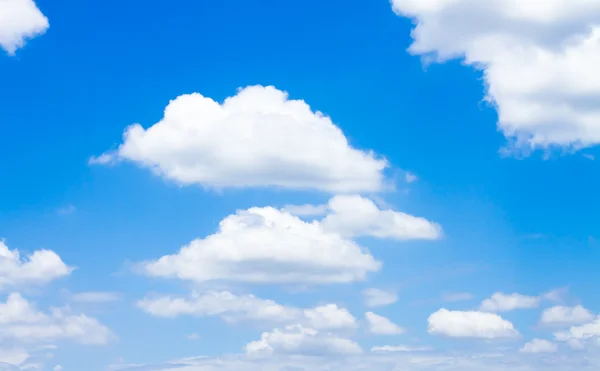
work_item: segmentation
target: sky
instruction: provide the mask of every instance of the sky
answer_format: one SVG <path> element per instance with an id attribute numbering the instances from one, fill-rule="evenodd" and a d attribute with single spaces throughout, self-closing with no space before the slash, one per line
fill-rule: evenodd
<path id="1" fill-rule="evenodd" d="M 0 0 L 0 371 L 334 371 L 500 371 L 564 371 L 600 369 L 600 298 L 597 294 L 600 236 L 598 232 L 600 133 L 600 2 L 587 0 L 500 0 L 493 2 L 467 0 L 275 1 L 162 1 Z"/>

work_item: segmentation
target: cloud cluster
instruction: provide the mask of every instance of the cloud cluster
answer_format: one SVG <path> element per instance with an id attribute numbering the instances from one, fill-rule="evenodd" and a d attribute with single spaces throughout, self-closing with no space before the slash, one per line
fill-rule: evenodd
<path id="1" fill-rule="evenodd" d="M 0 47 L 6 51 L 9 55 L 13 55 L 18 49 L 24 46 L 27 40 L 44 33 L 49 27 L 49 22 L 39 9 L 33 0 L 2 0 L 0 3 Z"/>
<path id="2" fill-rule="evenodd" d="M 585 0 L 524 0 L 520 1 L 508 0 L 485 1 L 469 0 L 392 0 L 393 9 L 398 14 L 413 19 L 416 25 L 412 33 L 414 41 L 409 50 L 412 54 L 424 56 L 430 61 L 442 62 L 457 58 L 482 71 L 487 91 L 486 99 L 497 107 L 499 129 L 519 147 L 534 148 L 546 148 L 551 145 L 578 147 L 600 144 L 600 109 L 596 103 L 600 92 L 600 76 L 595 72 L 600 62 L 600 2 Z"/>

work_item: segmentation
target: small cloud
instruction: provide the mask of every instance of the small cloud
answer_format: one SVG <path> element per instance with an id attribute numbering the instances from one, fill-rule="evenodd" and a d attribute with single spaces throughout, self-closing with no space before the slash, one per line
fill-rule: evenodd
<path id="1" fill-rule="evenodd" d="M 116 160 L 116 158 L 114 154 L 110 152 L 106 152 L 98 156 L 92 156 L 88 161 L 88 165 L 109 165 L 113 164 Z"/>
<path id="2" fill-rule="evenodd" d="M 72 300 L 76 302 L 93 303 L 101 303 L 117 301 L 119 300 L 120 296 L 119 294 L 111 292 L 83 292 L 79 293 L 72 294 Z"/>
<path id="3" fill-rule="evenodd" d="M 73 213 L 77 210 L 75 206 L 71 204 L 70 204 L 66 206 L 58 209 L 57 212 L 60 215 L 68 215 Z"/>
<path id="4" fill-rule="evenodd" d="M 418 180 L 418 178 L 415 174 L 408 172 L 405 175 L 405 181 L 408 183 L 412 183 Z"/>
<path id="5" fill-rule="evenodd" d="M 457 292 L 455 293 L 446 293 L 442 295 L 442 300 L 445 302 L 455 302 L 471 300 L 475 297 L 470 293 L 466 292 Z"/>
<path id="6" fill-rule="evenodd" d="M 201 337 L 196 333 L 193 333 L 189 335 L 188 334 L 187 339 L 192 341 L 197 340 Z"/>
<path id="7" fill-rule="evenodd" d="M 585 158 L 590 160 L 593 161 L 595 160 L 595 156 L 590 154 L 583 154 L 582 156 Z"/>

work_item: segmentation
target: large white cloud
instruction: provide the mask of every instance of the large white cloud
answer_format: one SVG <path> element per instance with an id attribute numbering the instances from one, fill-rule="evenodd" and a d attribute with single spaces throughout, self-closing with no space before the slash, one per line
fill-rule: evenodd
<path id="1" fill-rule="evenodd" d="M 349 237 L 368 236 L 401 240 L 410 240 L 417 239 L 434 240 L 440 238 L 442 234 L 442 228 L 436 223 L 423 218 L 392 210 L 382 210 L 370 199 L 357 195 L 334 196 L 328 203 L 329 212 L 321 222 L 324 229 Z"/>
<path id="2" fill-rule="evenodd" d="M 594 319 L 594 315 L 588 310 L 580 305 L 572 307 L 562 306 L 556 306 L 544 310 L 541 316 L 540 322 L 543 324 L 552 325 L 569 325 L 580 324 L 590 322 Z"/>
<path id="3" fill-rule="evenodd" d="M 75 315 L 70 313 L 69 309 L 53 308 L 48 314 L 37 310 L 33 305 L 17 293 L 11 293 L 4 303 L 0 302 L 0 341 L 17 341 L 26 343 L 68 340 L 83 344 L 106 344 L 112 336 L 111 331 L 94 318 L 81 314 Z"/>
<path id="4" fill-rule="evenodd" d="M 369 332 L 373 334 L 382 335 L 398 335 L 404 333 L 405 331 L 404 329 L 390 321 L 389 319 L 371 312 L 367 312 L 365 315 L 365 318 L 369 326 Z"/>
<path id="5" fill-rule="evenodd" d="M 354 242 L 344 238 L 335 233 L 326 232 L 318 222 L 305 222 L 286 212 L 269 207 L 240 211 L 221 220 L 218 232 L 205 238 L 194 240 L 175 254 L 164 256 L 157 260 L 140 264 L 142 269 L 147 275 L 201 282 L 221 280 L 237 282 L 266 283 L 305 283 L 312 284 L 352 282 L 364 279 L 368 273 L 378 271 L 381 266 L 369 253 Z"/>
<path id="6" fill-rule="evenodd" d="M 15 286 L 28 285 L 36 285 L 45 284 L 56 279 L 69 275 L 74 268 L 65 265 L 61 259 L 55 252 L 48 250 L 39 250 L 30 255 L 25 259 L 22 258 L 17 250 L 10 250 L 4 241 L 0 240 L 0 290 Z"/>
<path id="7" fill-rule="evenodd" d="M 498 293 L 494 293 L 491 297 L 483 301 L 480 306 L 480 310 L 490 312 L 504 312 L 519 309 L 530 309 L 538 307 L 541 299 L 537 297 L 523 295 L 516 293 L 510 294 Z"/>
<path id="8" fill-rule="evenodd" d="M 313 112 L 307 103 L 300 100 L 289 100 L 287 94 L 273 87 L 253 86 L 238 90 L 237 95 L 228 98 L 221 104 L 199 94 L 183 95 L 170 102 L 166 109 L 162 120 L 147 129 L 138 124 L 128 127 L 124 133 L 123 142 L 117 150 L 92 159 L 91 163 L 106 163 L 118 160 L 128 160 L 150 169 L 166 178 L 185 185 L 196 184 L 208 187 L 256 187 L 271 186 L 295 189 L 313 189 L 331 192 L 378 191 L 384 187 L 383 171 L 388 165 L 385 159 L 376 157 L 371 151 L 362 151 L 352 147 L 340 129 L 326 116 L 319 112 Z"/>
<path id="9" fill-rule="evenodd" d="M 474 311 L 450 311 L 443 308 L 429 316 L 428 323 L 428 330 L 430 334 L 442 335 L 450 337 L 463 338 L 478 338 L 482 339 L 513 338 L 519 336 L 519 334 L 512 323 L 493 313 L 480 312 Z"/>
<path id="10" fill-rule="evenodd" d="M 27 40 L 44 33 L 49 27 L 49 22 L 39 9 L 33 0 L 0 0 L 0 47 L 10 55 L 14 54 L 16 50 L 24 46 Z"/>
<path id="11" fill-rule="evenodd" d="M 459 58 L 483 71 L 488 98 L 498 109 L 499 127 L 507 138 L 517 141 L 518 146 L 533 148 L 547 147 L 551 145 L 572 146 L 586 146 L 600 143 L 600 106 L 595 104 L 600 96 L 600 75 L 596 72 L 600 61 L 600 2 L 592 0 L 499 0 L 491 1 L 469 0 L 392 0 L 394 10 L 399 14 L 414 19 L 416 24 L 412 34 L 414 42 L 409 49 L 411 53 L 425 56 L 439 62 Z"/>
<path id="12" fill-rule="evenodd" d="M 288 354 L 311 355 L 322 355 L 326 354 L 341 355 L 349 355 L 361 353 L 362 349 L 358 344 L 351 340 L 331 333 L 323 333 L 313 329 L 304 327 L 300 325 L 290 325 L 283 329 L 276 329 L 271 332 L 266 332 L 262 334 L 260 340 L 247 344 L 245 348 L 248 354 L 254 355 Z"/>

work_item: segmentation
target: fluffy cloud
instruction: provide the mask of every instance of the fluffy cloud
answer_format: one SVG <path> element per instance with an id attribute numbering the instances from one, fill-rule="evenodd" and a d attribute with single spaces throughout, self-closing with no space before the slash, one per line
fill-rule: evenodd
<path id="1" fill-rule="evenodd" d="M 92 163 L 107 163 L 117 160 L 128 160 L 150 169 L 164 177 L 184 185 L 197 184 L 208 187 L 255 187 L 272 186 L 293 189 L 314 189 L 337 193 L 342 192 L 377 191 L 384 187 L 383 171 L 388 165 L 385 159 L 378 158 L 370 151 L 361 151 L 352 147 L 340 129 L 332 123 L 331 119 L 319 112 L 313 112 L 305 102 L 300 100 L 289 100 L 287 94 L 273 87 L 253 86 L 238 90 L 237 95 L 228 98 L 221 104 L 199 94 L 183 95 L 170 102 L 161 121 L 147 129 L 138 124 L 127 127 L 123 137 L 123 142 L 115 152 L 109 152 L 91 160 Z"/>
<path id="2" fill-rule="evenodd" d="M 519 336 L 513 324 L 496 314 L 483 312 L 471 311 L 450 311 L 443 308 L 429 316 L 428 323 L 428 330 L 430 334 L 442 335 L 451 337 L 464 338 L 478 338 L 482 339 L 513 338 Z"/>
<path id="3" fill-rule="evenodd" d="M 366 306 L 373 308 L 385 306 L 395 303 L 398 299 L 396 292 L 390 291 L 386 291 L 374 288 L 370 288 L 362 291 L 363 298 Z"/>
<path id="4" fill-rule="evenodd" d="M 4 363 L 12 365 L 20 365 L 29 359 L 29 354 L 26 350 L 22 348 L 18 348 L 4 349 L 0 348 L 0 365 Z"/>
<path id="5" fill-rule="evenodd" d="M 204 316 L 218 316 L 231 323 L 242 321 L 288 323 L 299 323 L 318 330 L 328 330 L 351 329 L 357 326 L 356 319 L 345 309 L 334 304 L 330 304 L 309 309 L 303 309 L 281 305 L 271 300 L 262 299 L 252 295 L 239 296 L 226 291 L 222 292 L 211 291 L 203 294 L 193 293 L 189 298 L 168 296 L 146 297 L 137 303 L 139 308 L 152 315 L 160 317 L 173 318 L 183 315 Z"/>
<path id="6" fill-rule="evenodd" d="M 47 19 L 38 8 L 33 0 L 2 0 L 0 3 L 0 47 L 6 51 L 9 55 L 13 55 L 17 50 L 25 45 L 26 40 L 42 34 L 49 28 L 49 23 Z"/>
<path id="7" fill-rule="evenodd" d="M 485 300 L 481 303 L 480 310 L 488 312 L 504 312 L 519 309 L 529 309 L 538 307 L 541 299 L 538 297 L 527 296 L 515 293 L 511 294 L 495 293 L 490 298 Z"/>
<path id="8" fill-rule="evenodd" d="M 466 0 L 392 0 L 393 8 L 400 15 L 412 18 L 417 25 L 411 34 L 415 40 L 409 50 L 413 54 L 425 56 L 438 62 L 461 57 L 468 64 L 482 70 L 487 90 L 487 99 L 496 106 L 499 118 L 499 129 L 519 146 L 530 148 L 544 148 L 551 145 L 572 146 L 586 146 L 600 143 L 600 108 L 595 103 L 600 93 L 600 77 L 596 71 L 600 61 L 600 2 L 587 0 L 506 0 L 488 1 Z"/>
<path id="9" fill-rule="evenodd" d="M 198 239 L 185 246 L 176 254 L 164 256 L 157 260 L 140 264 L 141 270 L 149 275 L 202 282 L 220 280 L 257 283 L 305 283 L 312 284 L 352 282 L 364 279 L 367 273 L 378 271 L 381 266 L 368 252 L 355 243 L 336 234 L 326 232 L 318 222 L 305 222 L 286 212 L 269 207 L 240 211 L 221 220 L 218 232 L 203 239 Z"/>
<path id="10" fill-rule="evenodd" d="M 4 242 L 0 239 L 0 290 L 9 287 L 25 285 L 34 285 L 45 284 L 56 279 L 69 275 L 73 269 L 64 264 L 60 257 L 52 251 L 48 250 L 40 250 L 36 251 L 25 259 L 21 258 L 20 253 L 16 250 L 10 250 Z"/>
<path id="11" fill-rule="evenodd" d="M 61 309 L 55 308 L 48 314 L 36 310 L 34 306 L 17 293 L 8 295 L 6 302 L 0 304 L 0 340 L 7 340 L 24 342 L 28 343 L 42 341 L 68 340 L 83 344 L 106 344 L 112 336 L 109 330 L 95 319 L 82 314 L 78 315 L 71 314 L 68 309 Z"/>
<path id="12" fill-rule="evenodd" d="M 592 321 L 594 317 L 592 313 L 580 305 L 578 305 L 573 307 L 557 306 L 544 310 L 541 316 L 540 322 L 543 324 L 562 325 L 580 324 Z"/>
<path id="13" fill-rule="evenodd" d="M 372 347 L 371 350 L 373 352 L 420 352 L 429 351 L 433 349 L 430 347 L 415 347 L 402 345 L 396 346 L 391 346 L 388 345 L 384 346 L 380 346 Z"/>
<path id="14" fill-rule="evenodd" d="M 419 239 L 434 240 L 440 238 L 442 234 L 442 229 L 438 224 L 423 218 L 392 210 L 381 210 L 372 200 L 358 195 L 334 196 L 328 203 L 329 214 L 321 222 L 325 230 L 335 232 L 347 237 L 368 236 L 379 238 L 387 238 L 399 240 L 406 240 Z"/>
<path id="15" fill-rule="evenodd" d="M 282 330 L 276 329 L 271 332 L 266 332 L 262 334 L 260 340 L 247 344 L 245 348 L 247 353 L 251 355 L 277 354 L 295 354 L 318 355 L 328 354 L 347 355 L 362 353 L 361 347 L 353 341 L 330 333 L 322 333 L 314 329 L 306 328 L 300 325 L 291 325 Z"/>
<path id="16" fill-rule="evenodd" d="M 600 318 L 598 318 L 594 321 L 583 325 L 578 326 L 574 326 L 569 329 L 570 330 L 558 332 L 554 334 L 555 339 L 559 341 L 571 341 L 575 344 L 579 344 L 580 342 L 592 339 L 596 339 L 600 338 Z"/>
<path id="17" fill-rule="evenodd" d="M 527 353 L 531 354 L 540 353 L 555 353 L 558 349 L 557 345 L 553 343 L 546 340 L 540 339 L 535 339 L 525 344 L 519 351 L 522 353 Z"/>
<path id="18" fill-rule="evenodd" d="M 383 335 L 396 335 L 404 333 L 405 330 L 399 326 L 395 324 L 388 319 L 384 317 L 378 315 L 372 312 L 366 312 L 365 317 L 369 326 L 369 331 L 374 334 Z"/>

